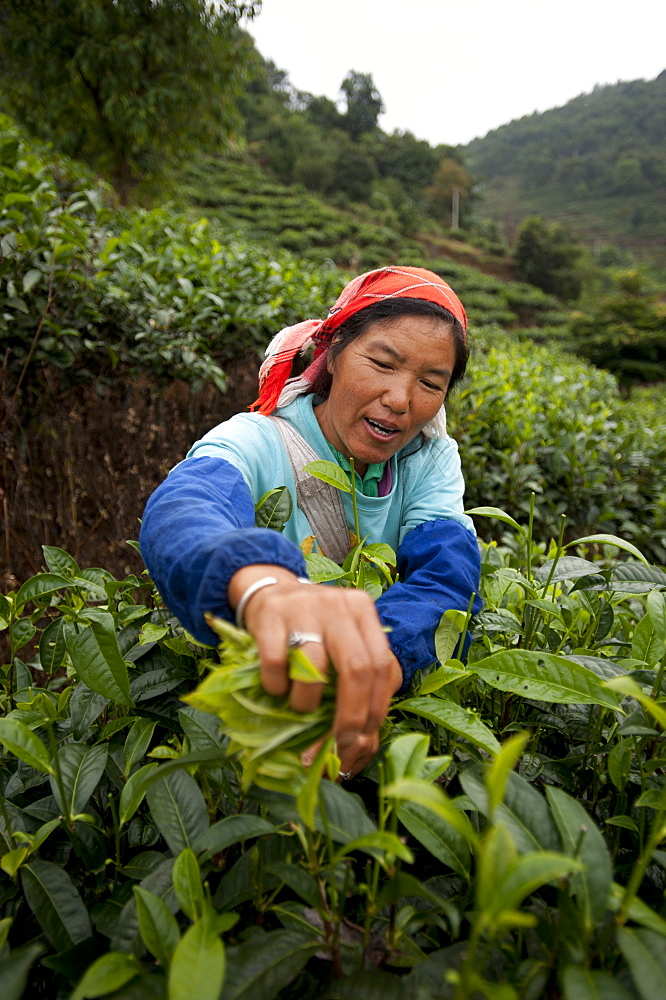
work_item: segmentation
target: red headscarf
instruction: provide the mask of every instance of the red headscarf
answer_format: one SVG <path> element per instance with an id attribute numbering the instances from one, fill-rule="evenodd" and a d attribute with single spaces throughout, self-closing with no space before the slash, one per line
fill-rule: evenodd
<path id="1" fill-rule="evenodd" d="M 467 331 L 467 316 L 461 302 L 446 282 L 436 274 L 426 269 L 413 267 L 389 266 L 360 275 L 354 279 L 345 287 L 325 320 L 308 320 L 284 329 L 271 341 L 259 373 L 259 397 L 250 408 L 268 416 L 280 403 L 280 397 L 291 372 L 293 361 L 297 354 L 316 344 L 314 361 L 298 380 L 300 391 L 304 392 L 321 371 L 323 359 L 337 329 L 355 313 L 381 300 L 397 298 L 421 299 L 437 303 L 447 310 L 460 322 L 465 336 Z"/>

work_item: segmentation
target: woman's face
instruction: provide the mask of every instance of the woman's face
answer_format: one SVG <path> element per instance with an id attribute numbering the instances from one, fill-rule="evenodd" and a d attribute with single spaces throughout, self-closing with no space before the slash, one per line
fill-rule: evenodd
<path id="1" fill-rule="evenodd" d="M 455 343 L 451 324 L 432 317 L 406 315 L 393 320 L 373 323 L 327 365 L 333 378 L 329 397 L 314 410 L 325 438 L 346 457 L 354 457 L 356 470 L 363 475 L 371 463 L 384 462 L 413 439 L 436 414 L 443 403 L 456 359 Z"/>

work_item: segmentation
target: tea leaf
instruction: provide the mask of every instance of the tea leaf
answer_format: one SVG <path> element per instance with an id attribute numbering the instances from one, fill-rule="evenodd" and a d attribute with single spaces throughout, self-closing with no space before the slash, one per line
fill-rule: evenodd
<path id="1" fill-rule="evenodd" d="M 63 589 L 69 589 L 73 586 L 72 581 L 58 575 L 44 573 L 38 574 L 27 581 L 20 587 L 16 597 L 16 610 L 20 611 L 28 602 L 35 601 Z"/>
<path id="2" fill-rule="evenodd" d="M 437 657 L 441 664 L 445 664 L 453 655 L 461 635 L 466 625 L 467 617 L 464 612 L 451 609 L 443 614 L 435 633 L 435 648 Z"/>
<path id="3" fill-rule="evenodd" d="M 314 477 L 327 483 L 344 492 L 351 493 L 350 481 L 348 475 L 336 463 L 324 460 L 318 460 L 304 466 L 304 470 L 308 472 Z"/>
<path id="4" fill-rule="evenodd" d="M 42 944 L 36 943 L 24 947 L 19 950 L 15 950 L 9 955 L 0 959 L 0 995 L 5 1000 L 19 1000 L 24 996 L 30 968 L 35 961 L 44 951 Z"/>
<path id="5" fill-rule="evenodd" d="M 445 819 L 418 803 L 405 802 L 398 808 L 398 818 L 405 828 L 436 858 L 464 878 L 469 880 L 471 868 L 471 856 L 467 842 L 458 829 Z"/>
<path id="6" fill-rule="evenodd" d="M 102 614 L 99 621 L 91 621 L 90 625 L 77 634 L 68 635 L 67 647 L 75 669 L 88 688 L 119 704 L 133 708 L 133 702 L 130 696 L 129 679 L 126 665 L 120 653 L 111 614 Z"/>
<path id="7" fill-rule="evenodd" d="M 203 915 L 204 895 L 200 871 L 195 855 L 191 849 L 187 848 L 179 854 L 175 861 L 172 874 L 174 889 L 181 909 L 193 922 Z"/>
<path id="8" fill-rule="evenodd" d="M 8 751 L 30 766 L 45 774 L 54 774 L 49 752 L 36 734 L 20 721 L 6 717 L 0 719 L 0 741 Z"/>
<path id="9" fill-rule="evenodd" d="M 105 769 L 108 755 L 106 746 L 100 745 L 89 749 L 80 744 L 69 743 L 62 746 L 58 752 L 58 758 L 63 789 L 66 796 L 66 802 L 60 802 L 60 789 L 55 777 L 51 776 L 51 789 L 60 810 L 70 816 L 83 812 Z"/>
<path id="10" fill-rule="evenodd" d="M 69 875 L 59 866 L 51 862 L 36 859 L 24 865 L 22 871 L 22 881 L 26 899 L 36 918 L 49 941 L 57 951 L 64 951 L 92 936 L 92 928 L 87 910 Z"/>
<path id="11" fill-rule="evenodd" d="M 524 539 L 528 538 L 524 528 L 509 515 L 500 509 L 492 506 L 483 506 L 464 511 L 468 515 L 474 515 L 495 518 L 515 528 Z"/>
<path id="12" fill-rule="evenodd" d="M 441 725 L 486 750 L 493 755 L 499 752 L 500 745 L 494 735 L 473 712 L 454 703 L 440 698 L 426 697 L 411 698 L 399 703 L 393 707 L 400 710 L 406 711 Z M 476 663 L 473 668 L 476 672 Z"/>
<path id="13" fill-rule="evenodd" d="M 312 955 L 321 947 L 321 943 L 310 935 L 288 930 L 275 930 L 261 937 L 261 944 L 251 940 L 227 950 L 227 970 L 224 985 L 223 1000 L 256 1000 L 260 997 L 275 997 L 283 987 L 297 975 Z M 191 1000 L 191 991 L 184 1000 Z"/>
<path id="14" fill-rule="evenodd" d="M 196 839 L 195 848 L 198 852 L 203 852 L 202 859 L 206 860 L 215 854 L 222 852 L 232 845 L 251 838 L 274 832 L 276 828 L 272 823 L 262 817 L 250 815 L 230 815 L 219 821 L 205 831 Z"/>
<path id="15" fill-rule="evenodd" d="M 337 851 L 333 859 L 334 863 L 353 851 L 357 850 L 366 852 L 374 856 L 379 852 L 383 854 L 392 854 L 411 864 L 414 859 L 412 852 L 404 845 L 396 835 L 385 831 L 378 831 L 372 834 L 350 841 Z"/>
<path id="16" fill-rule="evenodd" d="M 604 544 L 611 545 L 628 552 L 647 566 L 649 566 L 648 562 L 636 546 L 629 542 L 615 535 L 611 534 L 600 533 L 590 535 L 573 540 L 564 546 L 565 550 L 572 546 L 584 544 L 596 544 L 600 545 Z"/>
<path id="17" fill-rule="evenodd" d="M 562 973 L 562 981 L 564 1000 L 632 1000 L 632 996 L 620 983 L 617 979 L 607 972 L 587 969 L 580 966 L 568 965 Z"/>
<path id="18" fill-rule="evenodd" d="M 261 496 L 255 507 L 255 522 L 258 527 L 268 528 L 278 531 L 283 531 L 286 524 L 292 514 L 293 503 L 291 495 L 286 485 L 268 491 Z"/>
<path id="19" fill-rule="evenodd" d="M 225 972 L 225 958 L 224 947 L 221 939 L 209 931 L 204 920 L 200 919 L 189 928 L 180 940 L 174 952 L 169 972 L 168 987 L 168 1000 L 191 1000 L 195 997 L 199 1000 L 219 1000 Z"/>
<path id="20" fill-rule="evenodd" d="M 155 958 L 164 968 L 168 968 L 180 937 L 177 921 L 162 899 L 139 886 L 134 886 L 133 891 L 135 898 L 138 916 L 140 933 L 146 947 Z"/>
<path id="21" fill-rule="evenodd" d="M 541 701 L 569 704 L 591 703 L 614 709 L 620 707 L 617 699 L 610 695 L 594 674 L 572 660 L 550 653 L 514 649 L 501 651 L 468 666 L 492 687 L 517 694 L 523 697 Z"/>
<path id="22" fill-rule="evenodd" d="M 98 998 L 114 992 L 119 989 L 143 971 L 139 962 L 132 956 L 124 953 L 111 951 L 103 955 L 89 967 L 71 995 L 69 1000 L 84 1000 L 84 998 Z"/>
<path id="23" fill-rule="evenodd" d="M 578 857 L 584 865 L 584 871 L 573 876 L 571 882 L 572 891 L 579 904 L 586 926 L 590 928 L 602 920 L 608 909 L 612 880 L 612 867 L 611 858 L 602 835 L 582 805 L 561 790 L 547 785 L 546 794 L 561 837 L 564 851 L 571 857 Z"/>
<path id="24" fill-rule="evenodd" d="M 621 926 L 617 932 L 618 942 L 631 971 L 632 976 L 642 1000 L 654 1000 L 663 993 L 663 987 L 666 980 L 666 956 L 663 937 L 646 928 L 636 930 Z"/>
<path id="25" fill-rule="evenodd" d="M 155 823 L 166 841 L 173 855 L 177 855 L 186 848 L 192 847 L 196 840 L 209 826 L 208 815 L 205 802 L 202 794 L 193 778 L 184 771 L 179 770 L 150 785 L 147 792 L 148 803 Z"/>

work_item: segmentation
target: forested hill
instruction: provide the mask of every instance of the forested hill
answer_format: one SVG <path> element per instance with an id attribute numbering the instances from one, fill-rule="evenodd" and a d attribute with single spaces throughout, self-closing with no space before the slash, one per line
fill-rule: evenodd
<path id="1" fill-rule="evenodd" d="M 558 108 L 512 121 L 466 146 L 471 171 L 481 184 L 485 211 L 509 228 L 534 211 L 568 222 L 580 236 L 605 242 L 609 239 L 654 259 L 666 223 L 666 70 L 652 81 L 639 80 L 600 86 Z"/>

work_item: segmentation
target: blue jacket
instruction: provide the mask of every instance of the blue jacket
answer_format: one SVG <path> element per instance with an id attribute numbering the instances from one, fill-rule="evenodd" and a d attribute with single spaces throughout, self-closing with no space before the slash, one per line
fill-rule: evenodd
<path id="1" fill-rule="evenodd" d="M 275 486 L 287 485 L 295 501 L 295 487 L 290 463 L 274 423 L 259 414 L 242 413 L 215 428 L 192 447 L 187 459 L 178 465 L 148 500 L 141 529 L 140 546 L 147 566 L 167 606 L 196 638 L 215 645 L 216 637 L 204 622 L 204 611 L 212 611 L 231 621 L 235 617 L 226 599 L 229 580 L 238 569 L 253 563 L 276 564 L 304 577 L 307 573 L 299 542 L 315 533 L 297 505 L 282 534 L 254 526 L 254 505 L 262 494 Z M 376 605 L 381 622 L 390 627 L 389 642 L 401 665 L 406 685 L 415 671 L 435 661 L 434 632 L 444 611 L 452 608 L 466 611 L 472 593 L 478 592 L 480 560 L 473 525 L 462 509 L 463 482 L 456 444 L 449 438 L 429 440 L 419 448 L 414 442 L 392 458 L 392 487 L 388 496 L 373 498 L 356 494 L 361 533 L 371 541 L 383 541 L 397 550 L 399 581 L 379 598 Z M 332 455 L 313 412 L 313 396 L 302 396 L 278 413 L 292 422 L 321 458 L 331 460 Z M 348 525 L 354 525 L 350 497 L 342 494 Z M 473 611 L 478 611 L 482 602 L 476 597 Z"/>

